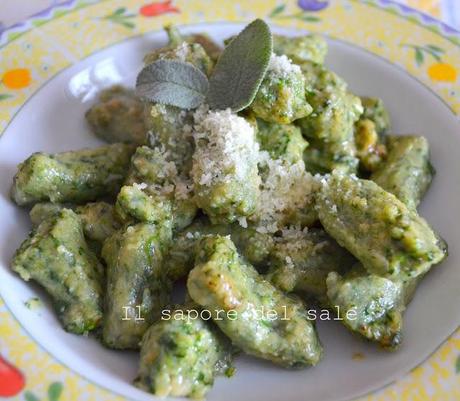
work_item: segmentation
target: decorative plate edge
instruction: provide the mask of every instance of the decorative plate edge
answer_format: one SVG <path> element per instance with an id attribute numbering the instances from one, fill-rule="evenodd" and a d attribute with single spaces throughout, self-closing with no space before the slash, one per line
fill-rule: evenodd
<path id="1" fill-rule="evenodd" d="M 58 17 L 78 9 L 100 2 L 99 0 L 67 0 L 58 4 L 53 4 L 41 11 L 32 15 L 24 20 L 2 29 L 0 27 L 0 49 L 8 44 L 12 41 L 30 31 L 34 28 L 44 24 Z"/>

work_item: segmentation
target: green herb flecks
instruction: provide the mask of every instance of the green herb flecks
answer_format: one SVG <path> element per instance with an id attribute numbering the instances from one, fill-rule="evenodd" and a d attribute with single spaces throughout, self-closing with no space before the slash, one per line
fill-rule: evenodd
<path id="1" fill-rule="evenodd" d="M 40 299 L 37 297 L 33 297 L 29 299 L 23 304 L 30 310 L 35 310 L 39 309 L 42 305 Z"/>

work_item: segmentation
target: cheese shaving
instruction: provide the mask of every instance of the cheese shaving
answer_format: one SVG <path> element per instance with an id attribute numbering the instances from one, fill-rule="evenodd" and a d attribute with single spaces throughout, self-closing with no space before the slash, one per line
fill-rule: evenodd
<path id="1" fill-rule="evenodd" d="M 255 138 L 254 128 L 243 118 L 235 114 L 229 109 L 221 111 L 209 111 L 207 106 L 201 106 L 194 114 L 195 123 L 193 135 L 196 147 L 193 159 L 193 165 L 191 174 L 195 184 L 203 186 L 209 186 L 234 180 L 245 180 L 258 158 L 259 146 Z"/>

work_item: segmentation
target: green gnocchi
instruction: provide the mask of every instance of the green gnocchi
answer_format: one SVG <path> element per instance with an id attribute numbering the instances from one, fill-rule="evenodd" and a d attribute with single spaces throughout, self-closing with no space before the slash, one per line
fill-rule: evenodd
<path id="1" fill-rule="evenodd" d="M 20 164 L 12 182 L 11 199 L 19 206 L 30 207 L 31 232 L 13 256 L 11 267 L 24 281 L 35 281 L 48 293 L 64 329 L 75 334 L 95 336 L 108 348 L 136 350 L 141 355 L 135 386 L 158 396 L 204 398 L 219 375 L 233 375 L 232 361 L 242 352 L 286 368 L 303 368 L 321 363 L 323 350 L 310 305 L 318 305 L 356 335 L 392 351 L 401 344 L 404 313 L 423 277 L 447 256 L 447 244 L 416 211 L 435 176 L 427 139 L 417 135 L 393 135 L 389 114 L 382 99 L 355 95 L 345 81 L 324 64 L 328 43 L 319 35 L 288 36 L 273 35 L 260 19 L 250 26 L 252 50 L 225 69 L 226 52 L 205 33 L 182 35 L 174 25 L 165 28 L 170 42 L 144 56 L 145 70 L 160 65 L 170 68 L 179 65 L 188 72 L 192 90 L 194 74 L 211 86 L 213 74 L 229 73 L 232 81 L 241 84 L 244 93 L 232 93 L 234 104 L 248 106 L 219 109 L 219 92 L 208 106 L 205 93 L 193 108 L 175 103 L 169 80 L 179 72 L 170 70 L 160 79 L 165 102 L 155 102 L 136 91 L 118 86 L 104 89 L 85 117 L 93 133 L 108 144 L 97 148 L 57 153 L 35 153 Z M 252 83 L 238 82 L 241 64 L 256 76 Z M 243 33 L 223 43 L 244 51 Z M 152 80 L 141 93 L 158 90 L 158 82 Z M 181 281 L 183 301 L 173 303 Z"/>

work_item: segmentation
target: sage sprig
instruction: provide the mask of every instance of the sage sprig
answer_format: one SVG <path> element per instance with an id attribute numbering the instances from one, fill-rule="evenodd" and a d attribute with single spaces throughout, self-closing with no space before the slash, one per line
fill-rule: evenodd
<path id="1" fill-rule="evenodd" d="M 262 19 L 256 19 L 229 43 L 220 57 L 210 78 L 210 86 L 207 100 L 210 107 L 214 109 L 223 109 L 230 108 L 236 112 L 245 108 L 252 103 L 266 72 L 273 48 L 272 35 L 268 26 Z"/>
<path id="2" fill-rule="evenodd" d="M 204 102 L 206 93 L 208 92 L 209 83 L 207 77 L 197 68 L 191 64 L 175 60 L 159 60 L 146 66 L 137 77 L 136 86 L 137 93 L 142 97 L 150 101 L 171 105 L 186 109 L 191 109 L 197 107 Z"/>
<path id="3" fill-rule="evenodd" d="M 229 108 L 236 112 L 248 107 L 252 102 L 266 73 L 272 52 L 273 44 L 271 32 L 267 24 L 262 19 L 256 19 L 234 38 L 224 50 L 217 62 L 212 74 L 209 79 L 197 68 L 190 63 L 173 60 L 159 60 L 146 66 L 137 77 L 136 87 L 138 94 L 149 101 L 176 106 L 185 109 L 193 109 L 206 101 L 212 109 L 225 109 Z"/>

